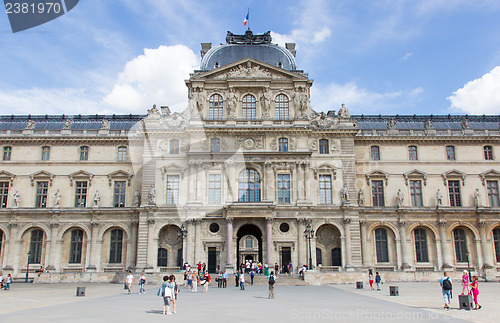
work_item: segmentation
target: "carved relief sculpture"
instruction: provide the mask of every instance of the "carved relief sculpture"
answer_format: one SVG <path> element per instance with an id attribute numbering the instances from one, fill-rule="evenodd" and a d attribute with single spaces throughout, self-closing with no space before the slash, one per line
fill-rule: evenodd
<path id="1" fill-rule="evenodd" d="M 139 207 L 140 203 L 140 194 L 139 190 L 136 189 L 134 193 L 134 201 L 133 206 L 135 207 Z"/>
<path id="2" fill-rule="evenodd" d="M 149 192 L 149 204 L 150 204 L 154 205 L 155 203 L 155 185 L 151 185 Z"/>

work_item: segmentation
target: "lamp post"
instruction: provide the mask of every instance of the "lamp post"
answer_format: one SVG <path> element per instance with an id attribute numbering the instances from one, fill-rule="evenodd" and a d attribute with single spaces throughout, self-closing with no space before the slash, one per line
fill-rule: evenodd
<path id="1" fill-rule="evenodd" d="M 30 258 L 31 253 L 29 251 L 27 254 L 27 267 L 26 272 L 25 283 L 28 283 L 29 268 Z"/>
<path id="2" fill-rule="evenodd" d="M 184 225 L 183 223 L 178 231 L 178 235 L 181 239 L 181 264 L 180 266 L 182 270 L 184 263 L 183 255 L 184 251 L 184 247 L 183 243 L 185 236 L 186 238 L 187 232 L 187 231 Z"/>
<path id="3" fill-rule="evenodd" d="M 306 230 L 304 232 L 306 239 L 308 239 L 309 247 L 309 266 L 308 270 L 311 270 L 312 268 L 312 261 L 311 242 L 311 238 L 313 238 L 314 234 L 314 230 L 312 229 L 310 224 L 307 224 Z"/>

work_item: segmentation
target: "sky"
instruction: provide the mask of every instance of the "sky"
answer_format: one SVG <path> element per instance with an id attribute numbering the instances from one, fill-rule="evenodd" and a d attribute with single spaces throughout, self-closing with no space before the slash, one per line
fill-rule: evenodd
<path id="1" fill-rule="evenodd" d="M 352 114 L 388 114 L 392 115 L 435 114 L 500 114 L 500 0 L 343 0 L 271 0 L 209 1 L 187 0 L 82 0 L 75 8 L 59 18 L 34 28 L 12 34 L 7 15 L 0 12 L 0 115 L 19 114 L 144 114 L 153 104 L 170 106 L 172 111 L 181 111 L 187 106 L 187 90 L 184 81 L 200 65 L 200 42 L 223 43 L 228 30 L 236 34 L 243 34 L 247 28 L 242 22 L 250 9 L 249 25 L 254 33 L 271 31 L 274 43 L 296 42 L 298 68 L 305 71 L 314 81 L 311 92 L 311 107 L 317 111 L 338 110 L 343 102 Z"/>

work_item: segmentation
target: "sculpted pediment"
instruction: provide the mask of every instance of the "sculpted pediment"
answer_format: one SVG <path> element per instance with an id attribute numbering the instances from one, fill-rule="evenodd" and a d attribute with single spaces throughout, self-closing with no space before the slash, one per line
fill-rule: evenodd
<path id="1" fill-rule="evenodd" d="M 247 58 L 218 69 L 203 73 L 196 76 L 193 78 L 220 79 L 251 79 L 256 78 L 285 79 L 290 79 L 297 78 L 308 79 L 300 74 L 281 69 L 272 65 L 249 58 Z"/>

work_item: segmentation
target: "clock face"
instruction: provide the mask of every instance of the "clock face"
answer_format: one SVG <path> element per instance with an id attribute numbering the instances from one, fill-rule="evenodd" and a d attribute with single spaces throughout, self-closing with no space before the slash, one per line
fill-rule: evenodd
<path id="1" fill-rule="evenodd" d="M 246 139 L 245 139 L 244 143 L 244 147 L 247 149 L 252 149 L 254 148 L 254 144 L 255 144 L 253 139 L 249 138 L 248 138 Z"/>

